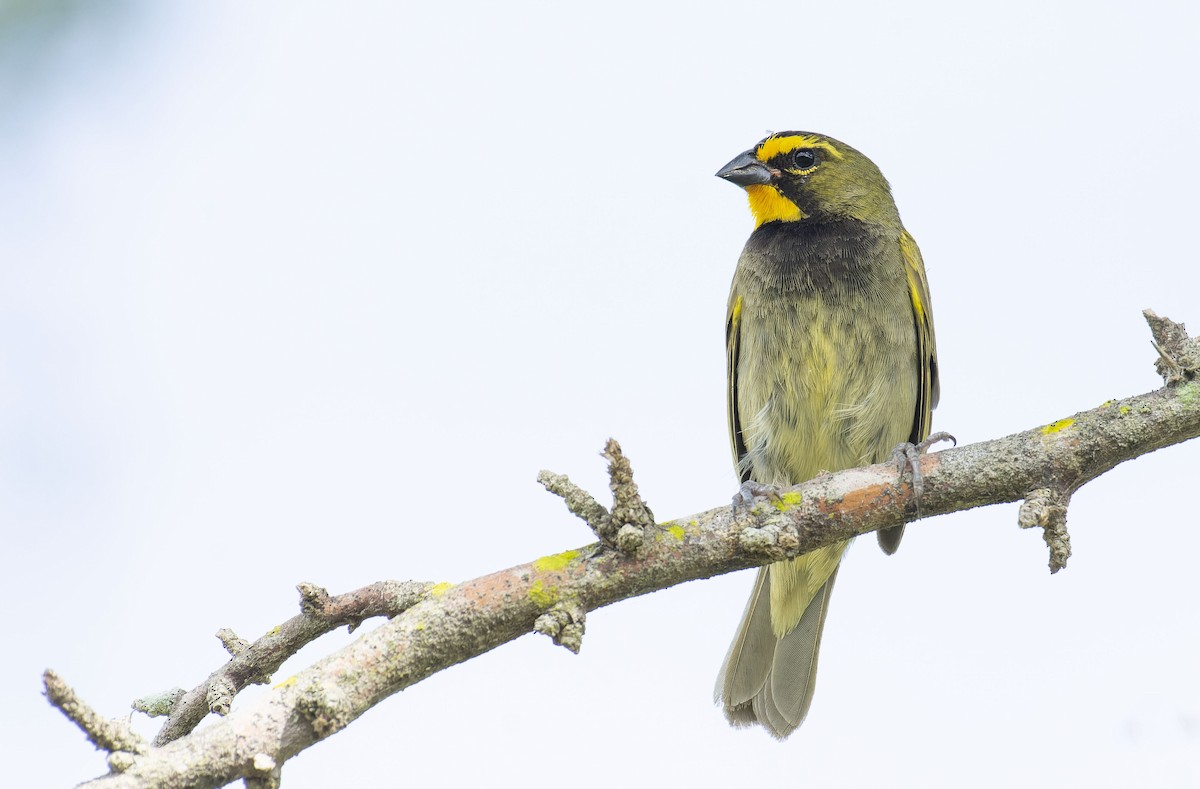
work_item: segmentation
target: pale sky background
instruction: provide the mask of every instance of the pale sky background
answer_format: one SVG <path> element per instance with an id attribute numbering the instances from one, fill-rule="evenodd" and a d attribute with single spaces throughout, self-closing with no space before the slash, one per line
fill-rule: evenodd
<path id="1" fill-rule="evenodd" d="M 591 541 L 588 531 L 534 481 L 541 467 L 566 473 L 598 494 L 607 491 L 599 449 L 610 434 L 622 441 L 657 517 L 674 518 L 724 504 L 735 490 L 725 426 L 723 324 L 728 282 L 751 223 L 743 194 L 711 174 L 772 129 L 828 132 L 878 162 L 927 261 L 938 331 L 943 400 L 933 422 L 970 444 L 1160 386 L 1141 310 L 1147 306 L 1199 329 L 1200 7 L 1195 1 L 1126 3 L 496 3 L 124 2 L 56 28 L 9 28 L 0 59 L 0 488 L 6 612 L 1 748 L 8 786 L 67 786 L 105 772 L 103 758 L 40 695 L 41 670 L 53 666 L 104 714 L 122 715 L 134 697 L 175 686 L 191 687 L 224 661 L 217 628 L 254 638 L 295 613 L 299 580 L 343 592 L 383 578 L 460 581 Z M 887 559 L 866 539 L 848 554 L 827 623 L 816 699 L 806 725 L 787 742 L 728 727 L 711 701 L 712 683 L 752 583 L 750 572 L 692 584 L 592 613 L 579 657 L 531 635 L 401 693 L 285 766 L 285 787 L 564 783 L 584 787 L 622 785 L 920 787 L 1200 787 L 1200 530 L 1194 502 L 1200 442 L 1123 465 L 1080 491 L 1070 512 L 1075 558 L 1052 578 L 1040 534 L 1016 528 L 1016 504 L 951 515 L 912 526 L 899 555 Z M 349 640 L 339 632 L 284 666 L 281 679 Z"/>

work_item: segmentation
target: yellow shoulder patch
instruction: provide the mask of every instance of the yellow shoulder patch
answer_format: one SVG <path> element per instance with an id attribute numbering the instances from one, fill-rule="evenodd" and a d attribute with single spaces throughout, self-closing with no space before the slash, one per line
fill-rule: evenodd
<path id="1" fill-rule="evenodd" d="M 918 321 L 928 322 L 928 315 L 925 276 L 921 255 L 914 239 L 908 232 L 904 231 L 901 235 L 900 242 L 902 257 L 905 263 L 907 278 L 914 310 Z"/>

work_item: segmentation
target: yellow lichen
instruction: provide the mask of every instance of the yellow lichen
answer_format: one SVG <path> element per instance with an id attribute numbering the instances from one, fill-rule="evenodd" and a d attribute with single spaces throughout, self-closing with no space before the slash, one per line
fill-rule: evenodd
<path id="1" fill-rule="evenodd" d="M 802 502 L 802 496 L 798 492 L 790 491 L 781 494 L 778 499 L 773 499 L 772 504 L 779 512 L 784 512 L 798 505 Z"/>
<path id="2" fill-rule="evenodd" d="M 579 556 L 579 550 L 569 550 L 558 554 L 550 555 L 539 558 L 533 563 L 536 570 L 544 572 L 555 572 L 563 570 L 575 559 Z"/>
<path id="3" fill-rule="evenodd" d="M 542 608 L 548 608 L 554 605 L 559 600 L 559 592 L 556 587 L 545 585 L 541 579 L 536 579 L 530 587 L 528 594 L 528 598 L 536 605 Z"/>
<path id="4" fill-rule="evenodd" d="M 685 528 L 676 523 L 672 523 L 666 527 L 665 531 L 677 540 L 681 542 L 685 539 Z"/>
<path id="5" fill-rule="evenodd" d="M 1068 428 L 1076 421 L 1072 418 L 1065 418 L 1056 421 L 1041 428 L 1042 435 L 1048 435 L 1059 432 Z"/>
<path id="6" fill-rule="evenodd" d="M 294 675 L 289 677 L 280 683 L 275 686 L 274 685 L 274 689 L 281 689 L 290 687 L 296 684 L 297 680 L 297 676 Z"/>
<path id="7" fill-rule="evenodd" d="M 430 590 L 430 594 L 436 597 L 443 595 L 449 590 L 454 587 L 454 583 L 442 582 L 434 585 Z"/>

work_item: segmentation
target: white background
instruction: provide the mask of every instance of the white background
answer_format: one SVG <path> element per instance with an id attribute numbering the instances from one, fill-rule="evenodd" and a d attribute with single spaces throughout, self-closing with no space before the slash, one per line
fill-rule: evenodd
<path id="1" fill-rule="evenodd" d="M 53 666 L 102 712 L 121 716 L 135 696 L 199 681 L 225 659 L 213 632 L 224 625 L 251 639 L 296 612 L 295 582 L 308 580 L 342 592 L 382 578 L 460 581 L 590 541 L 585 528 L 533 481 L 541 467 L 567 473 L 598 494 L 607 490 L 598 450 L 610 434 L 622 441 L 658 518 L 674 518 L 722 504 L 734 491 L 724 415 L 723 319 L 728 280 L 751 223 L 743 194 L 711 173 L 773 129 L 828 132 L 870 155 L 890 179 L 905 222 L 923 248 L 934 300 L 943 384 L 935 425 L 968 443 L 1031 427 L 1160 385 L 1140 311 L 1146 306 L 1200 329 L 1200 256 L 1197 252 L 1200 10 L 1178 3 L 536 3 L 128 3 L 111 17 L 80 19 L 26 81 L 11 59 L 0 147 L 0 517 L 4 538 L 3 752 L 8 785 L 66 786 L 105 771 L 102 757 L 39 695 L 41 670 Z M 1200 444 L 1191 443 L 1131 462 L 1080 491 L 1070 512 L 1075 559 L 1052 578 L 1040 534 L 1017 530 L 1015 504 L 917 523 L 893 559 L 863 539 L 845 561 L 825 636 L 819 689 L 807 724 L 787 742 L 725 726 L 710 688 L 752 581 L 748 573 L 688 585 L 592 613 L 579 657 L 531 635 L 407 690 L 285 766 L 286 787 L 554 783 L 938 787 L 1200 787 L 1200 590 L 1195 492 Z M 343 633 L 320 641 L 282 669 L 279 680 L 347 641 Z"/>

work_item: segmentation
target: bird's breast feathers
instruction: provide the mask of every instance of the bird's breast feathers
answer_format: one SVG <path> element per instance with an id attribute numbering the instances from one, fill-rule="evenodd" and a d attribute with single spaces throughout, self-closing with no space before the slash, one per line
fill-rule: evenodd
<path id="1" fill-rule="evenodd" d="M 910 300 L 898 244 L 851 227 L 833 228 L 802 245 L 758 237 L 767 224 L 748 241 L 734 283 L 734 295 L 740 300 L 739 331 L 735 378 L 737 408 L 746 454 L 742 461 L 758 482 L 785 485 L 798 483 L 821 472 L 881 461 L 910 434 L 917 397 L 917 346 Z"/>

